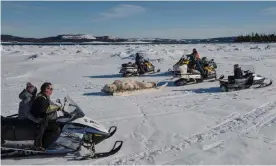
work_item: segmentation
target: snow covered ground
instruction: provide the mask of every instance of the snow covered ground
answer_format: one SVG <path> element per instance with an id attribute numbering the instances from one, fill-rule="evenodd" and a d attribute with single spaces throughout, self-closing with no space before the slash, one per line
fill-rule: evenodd
<path id="1" fill-rule="evenodd" d="M 2 164 L 79 164 L 173 164 L 276 164 L 276 87 L 274 83 L 269 87 L 255 90 L 251 89 L 235 92 L 221 93 L 218 82 L 209 82 L 181 87 L 175 87 L 170 83 L 168 87 L 161 91 L 126 97 L 105 96 L 100 91 L 105 84 L 111 83 L 117 79 L 122 79 L 118 73 L 120 64 L 134 60 L 134 56 L 137 51 L 143 51 L 146 58 L 150 59 L 156 67 L 161 69 L 160 73 L 131 79 L 151 81 L 162 81 L 171 77 L 166 72 L 183 55 L 191 52 L 193 48 L 197 48 L 201 56 L 205 56 L 209 58 L 214 58 L 218 65 L 218 74 L 232 74 L 234 64 L 253 65 L 257 73 L 275 80 L 276 62 L 276 44 L 200 44 L 196 45 L 170 45 L 92 46 L 1 46 L 1 53 L 1 111 L 4 116 L 12 114 L 17 112 L 19 100 L 18 95 L 29 80 L 39 88 L 44 81 L 49 81 L 53 83 L 54 90 L 52 100 L 69 95 L 84 111 L 90 117 L 108 126 L 115 125 L 119 128 L 113 137 L 104 141 L 96 148 L 98 152 L 108 151 L 116 140 L 123 140 L 124 144 L 121 150 L 115 155 L 105 158 L 95 160 L 71 161 L 61 157 L 54 157 L 45 159 L 28 157 L 24 159 L 6 159 L 1 161 Z"/>

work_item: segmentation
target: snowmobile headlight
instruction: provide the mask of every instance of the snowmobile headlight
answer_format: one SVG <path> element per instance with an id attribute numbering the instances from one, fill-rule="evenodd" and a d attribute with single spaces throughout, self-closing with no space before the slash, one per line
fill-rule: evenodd
<path id="1" fill-rule="evenodd" d="M 92 140 L 92 134 L 85 134 L 84 136 L 84 140 L 87 141 Z"/>

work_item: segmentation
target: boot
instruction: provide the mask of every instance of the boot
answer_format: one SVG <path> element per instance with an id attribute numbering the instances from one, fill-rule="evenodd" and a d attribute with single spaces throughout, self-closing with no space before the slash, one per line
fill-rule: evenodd
<path id="1" fill-rule="evenodd" d="M 40 151 L 44 151 L 45 150 L 42 146 L 42 138 L 39 137 L 35 139 L 34 144 L 34 149 Z"/>
<path id="2" fill-rule="evenodd" d="M 1 145 L 5 143 L 6 142 L 2 139 L 4 138 L 1 138 Z"/>

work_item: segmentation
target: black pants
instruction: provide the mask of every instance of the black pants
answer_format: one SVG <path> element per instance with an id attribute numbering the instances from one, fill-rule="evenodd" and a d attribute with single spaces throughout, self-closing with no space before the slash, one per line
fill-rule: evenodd
<path id="1" fill-rule="evenodd" d="M 45 118 L 39 127 L 39 130 L 36 136 L 36 138 L 34 142 L 34 146 L 38 147 L 42 147 L 46 149 L 47 148 L 57 139 L 61 131 L 60 127 L 53 121 L 49 121 L 48 118 Z"/>
<path id="2" fill-rule="evenodd" d="M 136 62 L 136 64 L 138 67 L 138 73 L 140 74 L 144 74 L 145 72 L 145 70 L 143 64 L 140 62 Z"/>

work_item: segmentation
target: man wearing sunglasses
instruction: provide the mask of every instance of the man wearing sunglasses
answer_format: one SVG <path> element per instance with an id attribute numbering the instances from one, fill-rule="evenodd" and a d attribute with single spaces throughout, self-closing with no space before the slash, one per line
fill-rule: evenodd
<path id="1" fill-rule="evenodd" d="M 34 101 L 30 112 L 32 113 L 34 117 L 40 119 L 41 121 L 40 125 L 40 129 L 34 142 L 34 145 L 37 150 L 43 150 L 49 146 L 58 136 L 60 132 L 60 128 L 59 127 L 55 122 L 57 118 L 57 111 L 61 111 L 61 107 L 53 103 L 50 99 L 53 89 L 52 84 L 48 82 L 46 82 L 41 86 L 40 90 L 41 90 L 37 96 L 36 97 Z"/>

